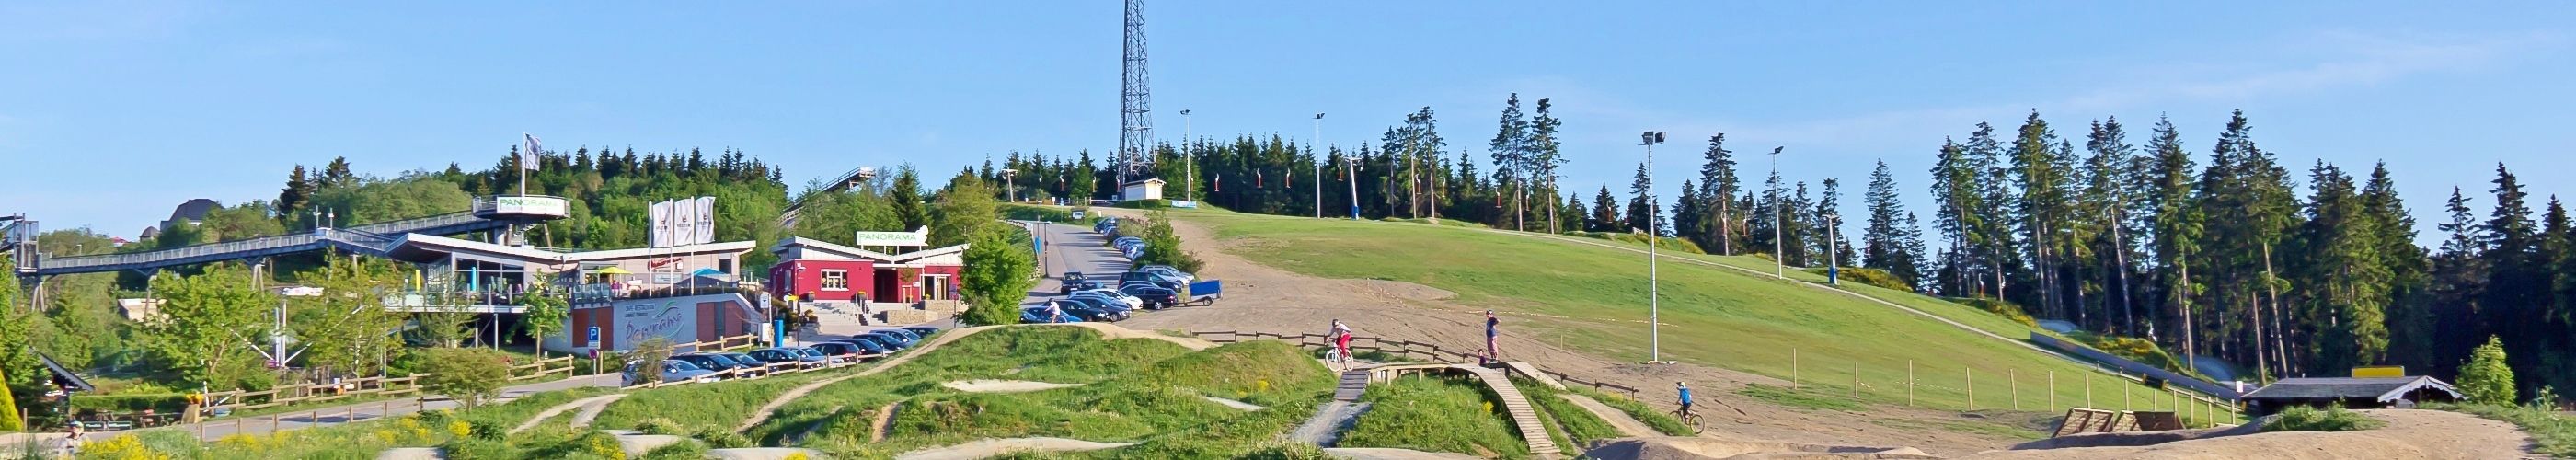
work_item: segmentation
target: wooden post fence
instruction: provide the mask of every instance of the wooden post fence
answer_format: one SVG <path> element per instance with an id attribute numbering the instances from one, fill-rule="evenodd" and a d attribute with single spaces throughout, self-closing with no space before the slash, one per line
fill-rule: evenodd
<path id="1" fill-rule="evenodd" d="M 1855 361 L 1852 374 L 1853 378 L 1850 390 L 1853 399 L 1858 402 L 1860 395 L 1859 391 L 1861 386 L 1861 381 L 1860 372 L 1861 364 L 1857 361 Z"/>
<path id="2" fill-rule="evenodd" d="M 2047 371 L 2048 405 L 2047 412 L 2052 412 L 2056 411 L 2058 406 L 2057 399 L 2057 395 L 2054 391 L 2054 370 Z"/>
<path id="3" fill-rule="evenodd" d="M 1966 369 L 1966 387 L 1967 401 L 1966 406 L 1968 411 L 1975 411 L 1975 395 L 1973 389 L 1973 368 L 1970 367 Z"/>
<path id="4" fill-rule="evenodd" d="M 1907 393 L 1907 407 L 1914 407 L 1915 380 L 1913 360 L 1909 359 L 1907 362 L 1907 372 L 1908 374 L 1906 383 Z"/>

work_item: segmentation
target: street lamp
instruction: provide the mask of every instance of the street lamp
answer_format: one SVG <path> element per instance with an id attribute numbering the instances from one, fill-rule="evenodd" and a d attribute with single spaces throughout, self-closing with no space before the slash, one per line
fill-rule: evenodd
<path id="1" fill-rule="evenodd" d="M 1320 122 L 1324 117 L 1326 113 L 1316 113 L 1314 117 L 1314 136 L 1310 138 L 1309 150 L 1318 156 L 1316 166 L 1313 172 L 1314 177 L 1314 217 L 1321 218 L 1320 205 L 1321 200 L 1320 189 L 1320 170 L 1323 166 L 1320 155 Z"/>
<path id="2" fill-rule="evenodd" d="M 1184 116 L 1185 124 L 1184 148 L 1185 166 L 1185 174 L 1189 176 L 1186 193 L 1190 201 L 1196 204 L 1195 185 L 1194 152 L 1195 147 L 1191 132 L 1191 110 L 1185 109 L 1179 111 L 1180 115 Z"/>
<path id="3" fill-rule="evenodd" d="M 1782 229 L 1785 220 L 1781 214 L 1780 204 L 1782 200 L 1777 179 L 1777 159 L 1783 148 L 1776 147 L 1770 154 L 1771 162 L 1771 187 L 1770 198 L 1774 206 L 1775 251 L 1773 255 L 1775 260 L 1775 277 L 1785 278 L 1785 247 L 1782 241 L 1783 236 Z"/>
<path id="4" fill-rule="evenodd" d="M 1838 222 L 1838 212 L 1829 212 L 1824 215 L 1828 237 L 1825 243 L 1828 260 L 1827 272 L 1829 285 L 1838 285 L 1838 262 L 1837 258 L 1838 242 L 1835 233 Z"/>
<path id="5" fill-rule="evenodd" d="M 1643 198 L 1647 200 L 1650 207 L 1649 222 L 1649 232 L 1647 236 L 1650 274 L 1650 363 L 1660 363 L 1659 306 L 1659 274 L 1656 248 L 1660 234 L 1660 223 L 1656 216 L 1660 216 L 1660 201 L 1652 198 L 1653 183 L 1652 146 L 1665 142 L 1665 132 L 1646 131 L 1641 133 L 1641 145 L 1645 146 L 1646 158 L 1645 165 L 1647 189 Z"/>

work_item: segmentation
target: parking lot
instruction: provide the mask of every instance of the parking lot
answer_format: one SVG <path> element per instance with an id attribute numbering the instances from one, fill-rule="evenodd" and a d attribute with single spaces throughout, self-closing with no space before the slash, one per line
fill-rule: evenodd
<path id="1" fill-rule="evenodd" d="M 1074 224 L 1025 222 L 1045 244 L 1040 267 L 1046 275 L 1022 304 L 1023 322 L 1048 322 L 1047 312 L 1051 302 L 1062 315 L 1050 318 L 1054 321 L 1121 321 L 1163 309 L 1213 303 L 1219 285 L 1167 267 L 1138 267 L 1129 260 L 1139 252 L 1132 240 L 1123 246 L 1115 227 L 1100 225 L 1097 218 Z"/>

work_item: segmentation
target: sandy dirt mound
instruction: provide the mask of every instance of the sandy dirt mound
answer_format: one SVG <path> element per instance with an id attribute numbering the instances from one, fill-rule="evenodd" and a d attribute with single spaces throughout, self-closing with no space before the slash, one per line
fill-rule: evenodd
<path id="1" fill-rule="evenodd" d="M 1082 386 L 1078 384 L 1068 384 L 1030 381 L 977 379 L 972 380 L 944 382 L 941 386 L 958 391 L 972 393 L 1019 393 Z"/>
<path id="2" fill-rule="evenodd" d="M 2144 446 L 2189 440 L 2260 433 L 2258 423 L 2233 427 L 2147 432 L 2089 433 L 2037 440 L 2014 445 L 2010 450 L 2033 450 L 2096 447 Z"/>
<path id="3" fill-rule="evenodd" d="M 2386 428 L 2351 432 L 2281 432 L 2212 437 L 2139 447 L 2096 447 L 1982 452 L 1962 459 L 2183 459 L 2216 458 L 2339 459 L 2363 458 L 2380 459 L 2503 459 L 2543 457 L 2525 452 L 2532 440 L 2511 424 L 2458 413 L 2423 410 L 2364 410 L 2360 412 L 2388 422 Z"/>
<path id="4" fill-rule="evenodd" d="M 1857 459 L 1938 459 L 1912 448 L 1813 445 L 1775 442 L 1737 441 L 1683 437 L 1653 437 L 1649 438 L 1630 438 L 1607 441 L 1584 453 L 1586 457 L 1605 460 L 1661 460 L 1814 458 Z"/>
<path id="5" fill-rule="evenodd" d="M 1047 437 L 995 439 L 980 440 L 953 446 L 914 451 L 897 456 L 897 460 L 971 460 L 991 457 L 1010 452 L 1023 451 L 1056 452 L 1101 450 L 1128 446 L 1136 443 L 1106 443 Z"/>
<path id="6" fill-rule="evenodd" d="M 619 434 L 615 436 L 621 448 L 630 458 L 639 457 L 657 448 L 683 442 L 696 442 L 688 438 L 670 435 Z"/>
<path id="7" fill-rule="evenodd" d="M 1224 279 L 1229 294 L 1215 305 L 1167 309 L 1121 323 L 1134 330 L 1255 331 L 1278 333 L 1325 333 L 1332 319 L 1342 319 L 1360 335 L 1434 343 L 1453 350 L 1482 350 L 1482 307 L 1454 304 L 1446 292 L 1430 287 L 1389 289 L 1388 285 L 1419 285 L 1376 280 L 1331 279 L 1302 275 L 1250 262 L 1226 250 L 1265 243 L 1252 239 L 1219 240 L 1208 228 L 1186 221 L 1175 221 L 1186 248 L 1208 264 L 1197 273 L 1203 279 Z M 1819 444 L 1864 444 L 1913 446 L 1938 454 L 1959 455 L 2002 448 L 2027 439 L 1941 430 L 1895 430 L 1869 420 L 1876 417 L 1927 421 L 1956 421 L 1957 412 L 1876 407 L 1867 418 L 1836 412 L 1812 412 L 1766 404 L 1735 394 L 1733 390 L 1751 383 L 1786 386 L 1786 380 L 1700 365 L 1652 365 L 1615 361 L 1541 341 L 1541 333 L 1611 333 L 1636 330 L 1638 323 L 1576 318 L 1557 322 L 1554 330 L 1541 330 L 1530 315 L 1503 308 L 1502 352 L 1506 359 L 1528 362 L 1548 370 L 1640 388 L 1663 389 L 1680 379 L 1702 389 L 1699 398 L 1713 398 L 1747 412 L 1724 411 L 1709 418 L 1712 436 Z M 1635 396 L 1658 407 L 1678 407 L 1671 391 L 1647 391 Z"/>

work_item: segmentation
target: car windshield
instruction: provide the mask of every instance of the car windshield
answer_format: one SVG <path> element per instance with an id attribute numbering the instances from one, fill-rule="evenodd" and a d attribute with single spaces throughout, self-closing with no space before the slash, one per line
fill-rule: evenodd
<path id="1" fill-rule="evenodd" d="M 704 370 L 703 368 L 687 361 L 676 360 L 666 361 L 672 371 L 681 371 Z"/>
<path id="2" fill-rule="evenodd" d="M 759 365 L 760 361 L 746 354 L 734 353 L 736 354 L 727 354 L 719 355 L 733 360 L 740 364 L 751 365 Z"/>
<path id="3" fill-rule="evenodd" d="M 697 358 L 713 365 L 709 367 L 717 367 L 739 365 L 733 359 L 720 355 L 693 355 Z"/>
<path id="4" fill-rule="evenodd" d="M 802 348 L 794 350 L 800 355 L 806 357 L 821 357 L 825 355 L 820 350 L 812 348 Z"/>

